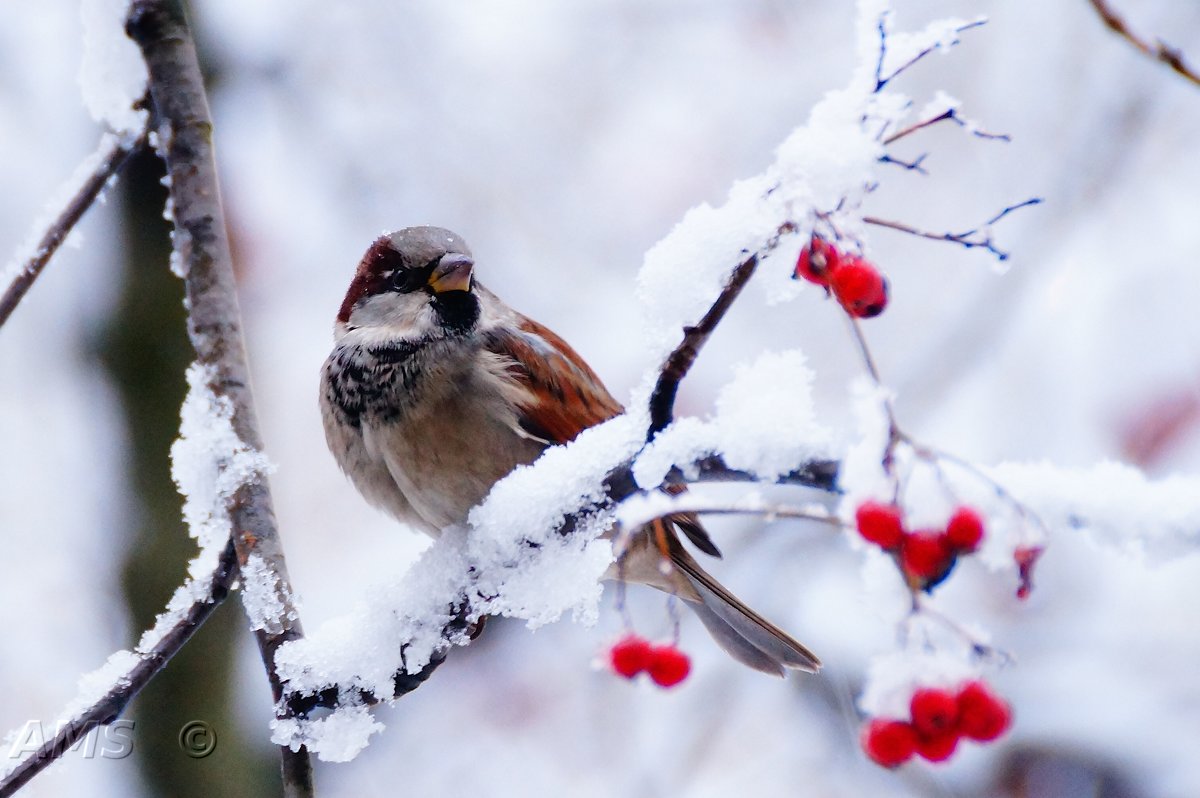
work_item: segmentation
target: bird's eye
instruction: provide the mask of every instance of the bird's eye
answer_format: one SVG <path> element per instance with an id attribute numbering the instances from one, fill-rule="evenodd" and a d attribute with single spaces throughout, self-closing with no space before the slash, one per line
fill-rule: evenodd
<path id="1" fill-rule="evenodd" d="M 390 289 L 401 293 L 409 293 L 421 287 L 426 281 L 426 275 L 419 269 L 410 269 L 400 268 L 395 270 L 389 280 L 389 285 Z"/>

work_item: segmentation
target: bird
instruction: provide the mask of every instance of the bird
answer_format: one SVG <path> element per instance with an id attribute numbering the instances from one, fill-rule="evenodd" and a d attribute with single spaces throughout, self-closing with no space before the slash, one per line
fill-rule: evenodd
<path id="1" fill-rule="evenodd" d="M 582 357 L 559 335 L 508 306 L 475 278 L 475 257 L 461 236 L 438 226 L 408 227 L 376 238 L 359 262 L 334 322 L 334 346 L 321 371 L 320 406 L 327 444 L 337 463 L 366 501 L 406 525 L 435 537 L 453 525 L 465 525 L 470 510 L 483 501 L 495 483 L 519 466 L 534 462 L 548 447 L 568 443 L 585 430 L 625 412 Z M 636 531 L 605 577 L 649 585 L 677 597 L 694 611 L 717 643 L 736 660 L 756 670 L 780 676 L 791 669 L 816 673 L 821 663 L 811 651 L 742 602 L 702 568 L 680 539 L 680 533 L 705 554 L 719 556 L 719 551 L 695 515 L 677 513 Z"/>

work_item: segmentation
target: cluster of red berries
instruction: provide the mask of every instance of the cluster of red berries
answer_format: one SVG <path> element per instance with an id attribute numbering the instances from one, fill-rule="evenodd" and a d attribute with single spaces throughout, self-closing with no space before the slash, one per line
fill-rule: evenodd
<path id="1" fill-rule="evenodd" d="M 907 761 L 915 754 L 931 762 L 941 762 L 950 758 L 963 738 L 979 742 L 990 742 L 1000 737 L 1011 727 L 1012 715 L 1009 705 L 982 681 L 973 680 L 954 691 L 937 688 L 919 688 L 913 694 L 910 701 L 910 721 L 874 718 L 864 726 L 861 737 L 862 748 L 872 760 L 885 767 L 894 768 Z"/>
<path id="2" fill-rule="evenodd" d="M 643 672 L 647 672 L 652 680 L 661 687 L 671 687 L 681 682 L 688 676 L 691 667 L 690 658 L 671 643 L 655 645 L 635 634 L 630 633 L 623 637 L 612 646 L 609 652 L 609 663 L 614 671 L 627 679 L 631 679 Z"/>
<path id="3" fill-rule="evenodd" d="M 808 245 L 803 248 L 799 256 L 793 276 L 800 277 L 827 288 L 850 315 L 861 318 L 869 318 L 879 315 L 885 309 L 888 299 L 888 283 L 876 267 L 859 256 L 840 252 L 833 245 L 814 233 Z"/>
<path id="4" fill-rule="evenodd" d="M 915 590 L 929 590 L 947 577 L 961 554 L 968 554 L 977 550 L 984 536 L 984 523 L 979 513 L 969 507 L 961 506 L 956 509 L 943 530 L 909 531 L 905 529 L 900 508 L 893 504 L 865 501 L 856 509 L 856 524 L 859 534 L 866 540 L 893 554 L 909 586 Z"/>

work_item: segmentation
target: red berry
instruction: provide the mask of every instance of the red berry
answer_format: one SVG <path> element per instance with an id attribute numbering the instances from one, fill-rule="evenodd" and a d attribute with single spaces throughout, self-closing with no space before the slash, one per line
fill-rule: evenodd
<path id="1" fill-rule="evenodd" d="M 614 671 L 620 675 L 630 679 L 649 667 L 652 659 L 652 648 L 648 641 L 634 634 L 628 634 L 612 646 L 609 653 L 610 664 Z"/>
<path id="2" fill-rule="evenodd" d="M 936 531 L 928 530 L 905 534 L 900 551 L 900 562 L 903 571 L 911 586 L 925 589 L 930 588 L 947 576 L 954 563 L 955 555 L 943 534 Z"/>
<path id="3" fill-rule="evenodd" d="M 953 729 L 950 732 L 938 735 L 928 736 L 917 734 L 916 753 L 929 762 L 941 762 L 950 758 L 956 749 L 959 739 L 959 733 Z"/>
<path id="4" fill-rule="evenodd" d="M 1044 549 L 1040 546 L 1032 546 L 1030 547 L 1018 547 L 1014 552 L 1014 559 L 1018 567 L 1019 577 L 1019 584 L 1017 592 L 1017 598 L 1023 600 L 1027 598 L 1033 587 L 1032 580 L 1034 567 L 1042 554 Z"/>
<path id="5" fill-rule="evenodd" d="M 912 757 L 917 745 L 917 737 L 912 725 L 904 721 L 880 719 L 876 718 L 870 721 L 862 730 L 860 742 L 865 753 L 876 763 L 887 768 L 894 768 L 902 764 Z"/>
<path id="6" fill-rule="evenodd" d="M 814 234 L 809 244 L 801 250 L 795 269 L 794 276 L 802 277 L 810 282 L 824 286 L 828 286 L 833 272 L 838 268 L 840 257 L 838 252 L 833 245 Z"/>
<path id="7" fill-rule="evenodd" d="M 950 545 L 960 552 L 968 553 L 973 552 L 977 549 L 984 535 L 984 524 L 982 516 L 970 507 L 959 506 L 948 521 L 946 532 L 946 538 Z"/>
<path id="8" fill-rule="evenodd" d="M 874 501 L 865 501 L 856 509 L 856 525 L 861 536 L 866 540 L 888 550 L 898 547 L 902 541 L 904 533 L 902 517 L 899 508 L 892 504 L 885 504 Z"/>
<path id="9" fill-rule="evenodd" d="M 652 680 L 661 687 L 671 687 L 683 681 L 688 675 L 690 671 L 690 660 L 688 656 L 674 646 L 668 645 L 656 646 L 651 649 L 651 656 L 647 669 Z"/>
<path id="10" fill-rule="evenodd" d="M 869 318 L 879 315 L 887 305 L 888 295 L 887 281 L 874 266 L 861 258 L 851 257 L 842 261 L 836 271 L 831 275 L 830 284 L 833 293 L 849 314 L 860 318 Z"/>
<path id="11" fill-rule="evenodd" d="M 986 742 L 994 740 L 1003 734 L 1011 725 L 1012 715 L 1010 707 L 983 682 L 976 680 L 968 683 L 960 691 L 957 698 L 960 731 L 962 735 L 977 741 Z"/>
<path id="12" fill-rule="evenodd" d="M 959 711 L 956 695 L 950 691 L 934 688 L 919 688 L 913 694 L 910 701 L 910 710 L 913 726 L 922 737 L 940 737 L 956 731 Z"/>

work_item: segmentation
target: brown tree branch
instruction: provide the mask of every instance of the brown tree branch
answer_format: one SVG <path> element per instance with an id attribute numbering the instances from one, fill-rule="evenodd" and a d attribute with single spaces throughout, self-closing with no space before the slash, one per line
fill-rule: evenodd
<path id="1" fill-rule="evenodd" d="M 175 228 L 174 245 L 186 287 L 189 334 L 199 361 L 215 374 L 210 387 L 217 396 L 228 398 L 232 408 L 232 425 L 240 440 L 256 451 L 262 449 L 244 346 L 230 248 L 221 203 L 212 143 L 212 122 L 192 36 L 179 0 L 136 0 L 131 5 L 125 29 L 141 50 L 149 71 L 149 86 L 163 155 L 169 174 Z M 275 665 L 275 652 L 282 643 L 302 636 L 279 538 L 268 485 L 261 477 L 239 487 L 229 508 L 238 563 L 244 566 L 252 556 L 259 557 L 273 581 L 280 614 L 254 632 L 281 718 L 288 715 Z M 313 790 L 308 751 L 281 747 L 284 796 L 312 796 Z"/>
<path id="2" fill-rule="evenodd" d="M 650 420 L 646 440 L 650 441 L 672 422 L 674 405 L 679 385 L 690 370 L 702 348 L 755 272 L 760 259 L 775 249 L 783 235 L 796 229 L 793 223 L 785 221 L 759 251 L 752 254 L 736 266 L 714 303 L 696 325 L 685 327 L 681 341 L 664 362 L 649 401 Z"/>
<path id="3" fill-rule="evenodd" d="M 144 130 L 140 135 L 132 139 L 121 140 L 113 138 L 96 154 L 101 156 L 98 164 L 55 219 L 51 223 L 41 238 L 34 252 L 0 297 L 0 328 L 6 322 L 66 238 L 128 159 L 145 145 L 147 134 Z"/>
<path id="4" fill-rule="evenodd" d="M 968 128 L 968 122 L 959 117 L 956 109 L 950 108 L 936 116 L 914 123 L 883 139 L 882 144 L 886 146 L 894 143 L 918 131 L 944 121 L 951 121 L 962 128 Z M 1008 142 L 1012 139 L 1006 134 L 997 134 L 977 129 L 971 127 L 970 134 L 978 138 Z"/>
<path id="5" fill-rule="evenodd" d="M 1200 86 L 1200 74 L 1185 62 L 1182 52 L 1157 38 L 1153 44 L 1133 33 L 1124 20 L 1114 11 L 1106 0 L 1089 0 L 1091 4 L 1105 25 L 1112 31 L 1127 41 L 1138 50 L 1146 55 L 1167 65 L 1175 72 L 1196 86 Z"/>
<path id="6" fill-rule="evenodd" d="M 204 599 L 193 603 L 170 630 L 165 633 L 148 652 L 138 652 L 139 662 L 116 682 L 106 694 L 59 729 L 54 737 L 44 742 L 40 748 L 15 767 L 0 783 L 0 798 L 11 796 L 38 773 L 47 767 L 95 728 L 112 723 L 122 714 L 130 702 L 189 640 L 227 595 L 231 585 L 238 573 L 236 552 L 231 540 L 226 546 L 215 569 L 209 579 Z"/>

